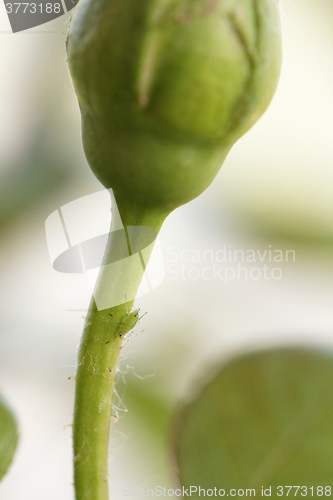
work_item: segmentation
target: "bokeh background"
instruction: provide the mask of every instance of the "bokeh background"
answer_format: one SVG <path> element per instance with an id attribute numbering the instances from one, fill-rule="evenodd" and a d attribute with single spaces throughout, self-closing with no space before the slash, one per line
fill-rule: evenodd
<path id="1" fill-rule="evenodd" d="M 123 498 L 123 486 L 135 488 L 174 485 L 170 448 L 173 411 L 203 382 L 208 368 L 234 353 L 263 346 L 285 344 L 333 346 L 333 28 L 333 4 L 331 0 L 283 0 L 282 13 L 284 60 L 279 87 L 272 103 L 265 115 L 234 147 L 213 184 L 202 196 L 171 214 L 162 228 L 160 239 L 165 261 L 166 280 L 151 293 L 139 299 L 137 304 L 146 315 L 137 328 L 137 334 L 122 350 L 118 386 L 119 421 L 113 423 L 111 431 L 110 487 L 114 498 Z M 71 431 L 74 385 L 76 353 L 83 324 L 82 312 L 69 309 L 87 309 L 91 290 L 84 275 L 58 273 L 52 269 L 45 238 L 44 224 L 48 215 L 66 203 L 100 190 L 101 186 L 90 171 L 81 147 L 79 111 L 66 65 L 65 38 L 68 15 L 40 27 L 12 35 L 3 3 L 0 5 L 0 176 L 0 275 L 0 389 L 16 414 L 20 432 L 20 442 L 10 471 L 0 485 L 0 498 L 7 500 L 68 500 L 73 499 Z M 282 279 L 235 279 L 226 284 L 220 279 L 188 278 L 191 267 L 202 269 L 202 264 L 178 261 L 176 266 L 184 266 L 187 280 L 170 273 L 170 248 L 180 256 L 183 250 L 217 251 L 225 246 L 232 249 L 255 250 L 295 250 L 296 262 L 281 263 Z"/>

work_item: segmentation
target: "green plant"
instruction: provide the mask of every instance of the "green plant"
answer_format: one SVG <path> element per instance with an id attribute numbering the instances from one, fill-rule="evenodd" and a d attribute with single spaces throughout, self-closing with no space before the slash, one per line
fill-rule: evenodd
<path id="1" fill-rule="evenodd" d="M 112 396 L 118 356 L 122 341 L 118 326 L 126 316 L 125 292 L 131 308 L 152 248 L 150 244 L 140 267 L 136 263 L 116 269 L 107 265 L 125 255 L 123 249 L 126 243 L 131 256 L 134 248 L 142 256 L 144 231 L 129 233 L 134 226 L 149 227 L 157 233 L 170 212 L 201 194 L 211 183 L 235 141 L 249 129 L 263 113 L 273 96 L 280 68 L 280 36 L 277 0 L 231 0 L 224 2 L 213 0 L 143 0 L 81 0 L 73 15 L 67 42 L 69 67 L 81 110 L 84 148 L 90 167 L 106 188 L 112 188 L 124 227 L 123 238 L 110 237 L 94 296 L 108 295 L 111 284 L 116 290 L 121 283 L 121 291 L 109 307 L 98 308 L 94 299 L 89 308 L 78 358 L 74 421 L 73 425 L 75 486 L 77 499 L 107 500 L 107 455 Z"/>
<path id="2" fill-rule="evenodd" d="M 14 417 L 11 411 L 1 397 L 0 400 L 0 481 L 7 471 L 12 461 L 14 455 L 18 440 L 18 435 L 16 422 Z"/>

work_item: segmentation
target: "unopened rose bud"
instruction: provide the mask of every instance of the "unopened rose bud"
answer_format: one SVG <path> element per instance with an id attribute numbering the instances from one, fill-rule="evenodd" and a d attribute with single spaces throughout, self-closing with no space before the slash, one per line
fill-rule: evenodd
<path id="1" fill-rule="evenodd" d="M 267 108 L 276 87 L 280 66 L 280 34 L 278 0 L 81 0 L 75 10 L 68 37 L 68 58 L 70 70 L 82 114 L 83 139 L 86 156 L 95 175 L 108 188 L 112 188 L 122 215 L 134 210 L 141 212 L 149 210 L 165 215 L 202 193 L 213 180 L 233 144 L 251 127 Z"/>

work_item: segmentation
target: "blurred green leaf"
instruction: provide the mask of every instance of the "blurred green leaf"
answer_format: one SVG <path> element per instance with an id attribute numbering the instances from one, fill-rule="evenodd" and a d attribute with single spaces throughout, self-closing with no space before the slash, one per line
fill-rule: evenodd
<path id="1" fill-rule="evenodd" d="M 144 384 L 133 376 L 127 377 L 128 383 L 126 387 L 126 394 L 124 398 L 129 411 L 129 417 L 133 414 L 133 418 L 140 421 L 140 423 L 146 427 L 146 432 L 150 434 L 153 440 L 160 442 L 160 439 L 164 441 L 166 432 L 167 432 L 168 420 L 170 413 L 169 405 L 167 401 L 157 395 L 155 391 L 151 388 L 149 384 Z M 117 387 L 121 387 L 120 383 Z"/>
<path id="2" fill-rule="evenodd" d="M 152 475 L 159 478 L 160 484 L 165 484 L 171 479 L 168 474 L 169 462 L 165 452 L 169 435 L 169 422 L 171 411 L 171 402 L 159 392 L 155 382 L 155 378 L 141 380 L 137 378 L 132 373 L 126 376 L 126 384 L 120 382 L 116 385 L 119 392 L 128 412 L 125 419 L 117 424 L 118 428 L 123 426 L 123 432 L 127 433 L 130 428 L 132 433 L 131 442 L 134 450 L 138 451 L 138 459 L 141 459 L 144 455 Z"/>
<path id="3" fill-rule="evenodd" d="M 18 435 L 16 423 L 12 413 L 0 397 L 0 480 L 2 479 L 10 465 L 15 451 L 18 439 Z"/>
<path id="4" fill-rule="evenodd" d="M 196 485 L 206 489 L 217 487 L 225 489 L 226 493 L 232 488 L 239 489 L 256 488 L 256 496 L 261 496 L 261 488 L 272 487 L 272 498 L 278 498 L 277 487 L 281 485 L 296 485 L 307 486 L 309 496 L 313 485 L 315 498 L 318 486 L 332 486 L 333 472 L 333 357 L 322 352 L 302 349 L 277 349 L 239 357 L 227 363 L 192 403 L 183 408 L 177 418 L 175 446 L 181 484 L 187 487 Z M 301 497 L 301 489 L 296 496 Z M 295 490 L 289 496 L 294 496 Z"/>
<path id="5" fill-rule="evenodd" d="M 30 210 L 47 201 L 54 192 L 70 181 L 71 169 L 66 153 L 60 146 L 60 141 L 54 141 L 54 130 L 46 124 L 42 123 L 34 132 L 31 140 L 22 152 L 19 158 L 5 166 L 4 170 L 1 174 L 0 195 L 0 232 L 5 230 L 20 217 Z"/>

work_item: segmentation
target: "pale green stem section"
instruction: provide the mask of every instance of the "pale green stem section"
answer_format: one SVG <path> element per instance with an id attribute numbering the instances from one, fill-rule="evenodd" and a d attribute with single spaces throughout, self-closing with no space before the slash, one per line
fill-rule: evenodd
<path id="1" fill-rule="evenodd" d="M 73 431 L 74 463 L 74 480 L 76 500 L 108 500 L 108 452 L 109 428 L 112 417 L 112 399 L 118 358 L 122 340 L 117 334 L 119 329 L 119 324 L 117 320 L 122 321 L 126 315 L 126 303 L 98 312 L 94 299 L 92 299 L 85 323 L 83 335 L 78 356 L 78 366 L 76 376 L 76 386 Z M 107 267 L 102 267 L 98 280 L 97 287 L 104 287 L 110 286 L 109 280 L 112 279 L 112 285 L 116 286 L 119 282 L 125 280 L 136 293 L 141 281 L 144 270 L 135 266 L 126 268 L 126 274 L 111 276 Z M 137 217 L 129 222 L 138 225 L 148 225 L 159 231 L 163 219 L 156 217 L 142 217 L 139 222 Z M 105 262 L 117 253 L 111 232 L 107 247 Z M 134 300 L 128 302 L 127 307 L 130 312 Z"/>

